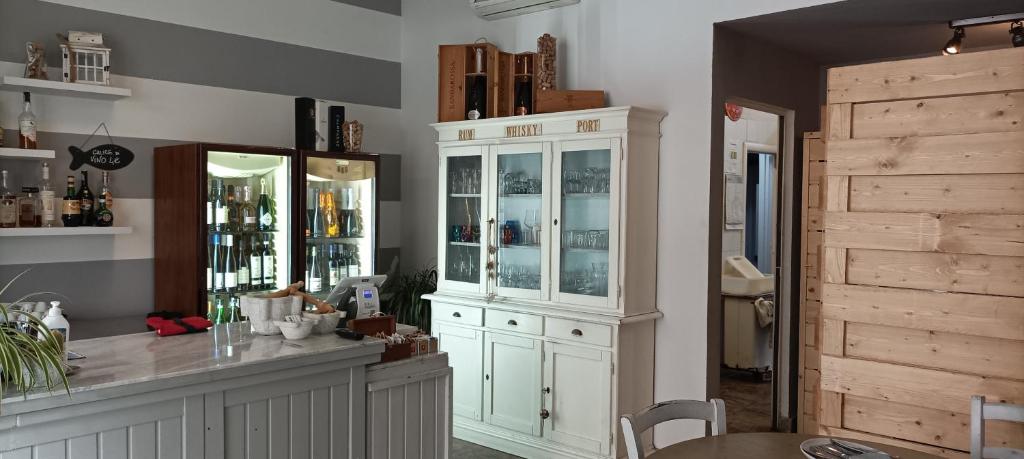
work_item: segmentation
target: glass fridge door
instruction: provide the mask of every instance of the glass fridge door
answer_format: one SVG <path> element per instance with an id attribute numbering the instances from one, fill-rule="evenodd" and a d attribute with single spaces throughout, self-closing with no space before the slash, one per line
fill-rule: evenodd
<path id="1" fill-rule="evenodd" d="M 526 299 L 547 300 L 548 271 L 549 247 L 545 222 L 550 219 L 550 143 L 497 145 L 491 168 L 491 215 L 496 216 L 496 233 L 492 239 L 496 252 L 496 278 L 494 282 L 496 295 Z"/>
<path id="2" fill-rule="evenodd" d="M 243 294 L 278 290 L 288 285 L 291 271 L 291 176 L 291 156 L 246 152 L 220 151 L 208 151 L 206 168 L 207 180 L 207 316 L 217 323 L 240 320 L 239 297 Z"/>
<path id="3" fill-rule="evenodd" d="M 493 229 L 483 225 L 493 226 L 493 219 L 484 224 L 483 214 L 488 210 L 484 207 L 484 197 L 488 190 L 485 173 L 487 160 L 484 146 L 451 147 L 442 151 L 440 176 L 441 180 L 439 232 L 441 242 L 439 250 L 439 290 L 482 294 L 486 293 L 487 252 L 484 248 L 489 232 Z"/>
<path id="4" fill-rule="evenodd" d="M 554 239 L 558 245 L 558 254 L 552 258 L 557 275 L 555 301 L 568 304 L 613 308 L 617 307 L 618 283 L 618 221 L 620 144 L 618 139 L 596 139 L 559 143 L 553 172 L 560 180 L 560 199 L 555 200 L 555 220 L 559 233 Z"/>
<path id="5" fill-rule="evenodd" d="M 304 214 L 301 218 L 304 242 L 301 254 L 307 292 L 324 299 L 345 278 L 374 275 L 376 267 L 378 200 L 378 158 L 370 155 L 333 155 L 321 157 L 310 154 L 304 158 Z"/>

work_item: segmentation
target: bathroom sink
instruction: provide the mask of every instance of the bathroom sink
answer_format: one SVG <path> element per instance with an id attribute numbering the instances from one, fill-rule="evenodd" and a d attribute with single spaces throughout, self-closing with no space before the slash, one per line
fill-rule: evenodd
<path id="1" fill-rule="evenodd" d="M 774 276 L 766 276 L 755 278 L 749 278 L 726 275 L 722 275 L 721 293 L 725 295 L 746 296 L 755 296 L 773 292 L 774 288 Z"/>

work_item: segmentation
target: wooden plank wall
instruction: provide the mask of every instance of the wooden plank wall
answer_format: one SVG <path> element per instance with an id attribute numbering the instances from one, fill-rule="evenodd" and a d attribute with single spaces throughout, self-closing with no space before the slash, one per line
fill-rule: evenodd
<path id="1" fill-rule="evenodd" d="M 828 74 L 827 166 L 820 331 L 820 388 L 817 418 L 819 432 L 905 446 L 948 457 L 965 457 L 969 447 L 969 397 L 977 393 L 994 400 L 1024 405 L 1024 48 L 1019 48 L 834 68 Z M 989 445 L 1024 446 L 1024 426 L 991 422 L 987 431 Z"/>
<path id="2" fill-rule="evenodd" d="M 798 408 L 800 418 L 797 424 L 800 432 L 813 434 L 818 432 L 817 416 L 820 379 L 820 342 L 821 324 L 820 320 L 821 300 L 821 258 L 824 227 L 824 219 L 826 151 L 825 142 L 820 132 L 806 132 L 803 139 L 803 169 L 802 214 L 801 268 L 800 323 L 803 327 L 799 335 L 800 360 L 799 365 L 799 388 Z"/>

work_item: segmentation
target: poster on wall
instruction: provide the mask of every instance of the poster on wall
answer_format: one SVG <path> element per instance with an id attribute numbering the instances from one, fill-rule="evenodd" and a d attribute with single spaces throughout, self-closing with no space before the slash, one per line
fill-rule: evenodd
<path id="1" fill-rule="evenodd" d="M 738 141 L 728 140 L 726 144 L 724 159 L 724 174 L 738 176 L 742 176 L 743 172 L 743 165 L 740 144 Z"/>
<path id="2" fill-rule="evenodd" d="M 743 181 L 743 177 L 739 175 L 725 175 L 725 229 L 743 229 L 745 220 L 745 215 L 746 211 L 744 203 L 745 197 L 745 187 Z"/>

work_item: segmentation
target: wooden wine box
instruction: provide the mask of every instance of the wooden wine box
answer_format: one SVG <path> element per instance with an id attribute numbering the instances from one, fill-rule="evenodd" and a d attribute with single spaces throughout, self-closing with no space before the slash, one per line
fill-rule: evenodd
<path id="1" fill-rule="evenodd" d="M 549 113 L 565 111 L 600 108 L 605 107 L 604 94 L 604 90 L 544 90 L 535 92 L 535 113 Z"/>
<path id="2" fill-rule="evenodd" d="M 477 48 L 484 48 L 484 72 L 487 84 L 486 93 L 486 111 L 481 118 L 491 118 L 499 116 L 500 94 L 499 50 L 494 45 L 487 43 L 477 43 L 475 44 L 449 45 L 439 45 L 439 69 L 438 122 L 459 121 L 467 119 L 467 82 L 474 73 L 474 55 Z"/>

